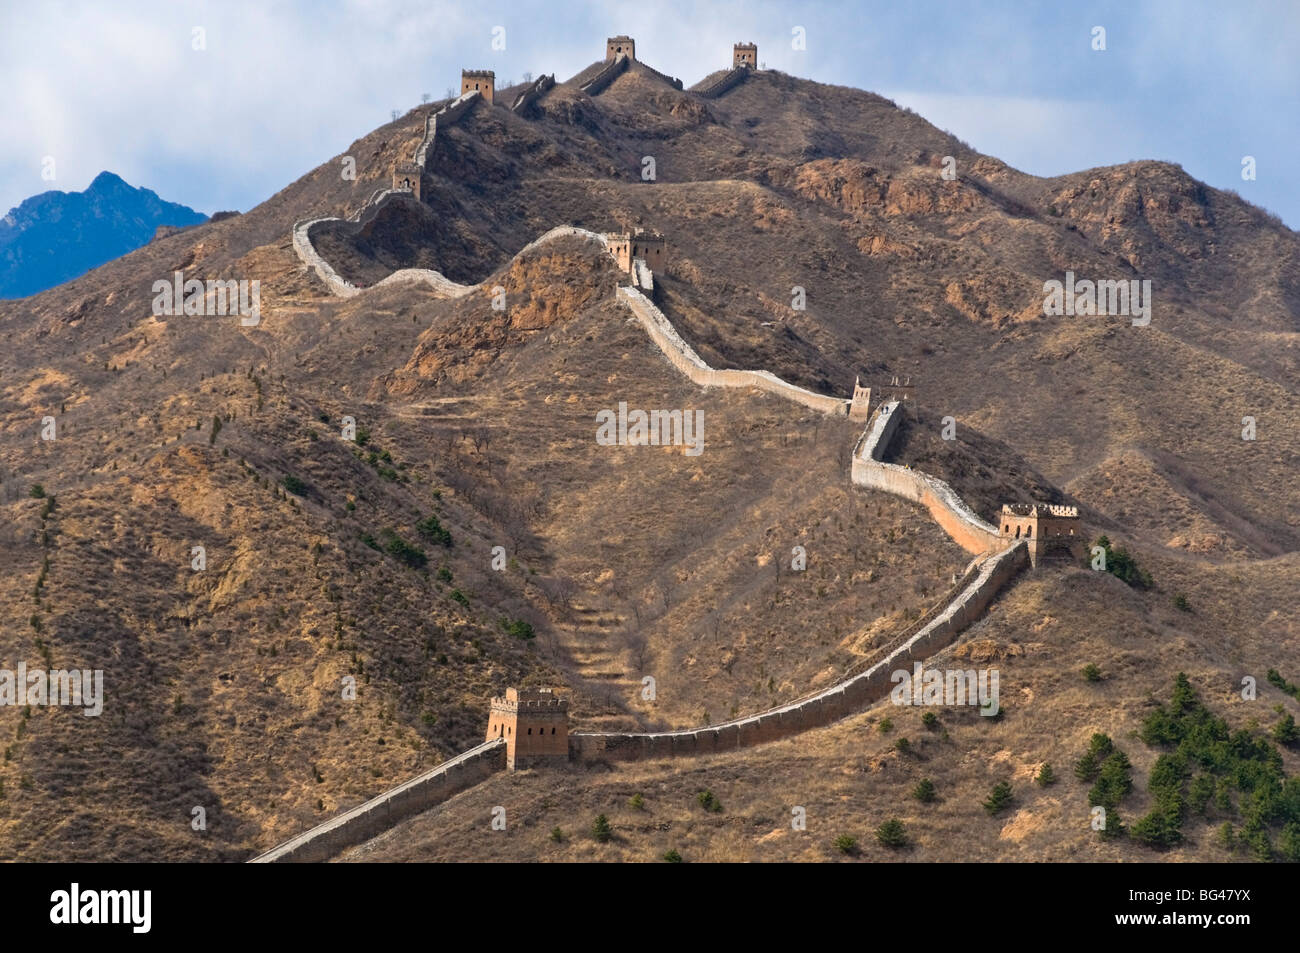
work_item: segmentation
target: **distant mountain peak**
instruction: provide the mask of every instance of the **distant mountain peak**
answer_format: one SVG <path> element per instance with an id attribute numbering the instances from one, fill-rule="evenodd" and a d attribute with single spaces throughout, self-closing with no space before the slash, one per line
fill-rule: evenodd
<path id="1" fill-rule="evenodd" d="M 185 227 L 206 222 L 208 217 L 186 206 L 164 201 L 150 189 L 132 186 L 114 172 L 101 171 L 83 192 L 48 191 L 27 199 L 0 220 L 0 298 L 26 297 L 60 284 L 148 243 L 161 226 Z"/>
<path id="2" fill-rule="evenodd" d="M 100 172 L 91 182 L 85 191 L 90 192 L 100 192 L 112 189 L 125 188 L 123 189 L 137 190 L 115 173 L 106 170 Z"/>

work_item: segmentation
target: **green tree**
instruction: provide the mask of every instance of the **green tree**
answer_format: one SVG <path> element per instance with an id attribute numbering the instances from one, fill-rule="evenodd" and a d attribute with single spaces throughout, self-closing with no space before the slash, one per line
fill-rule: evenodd
<path id="1" fill-rule="evenodd" d="M 996 784 L 991 790 L 989 798 L 982 803 L 985 810 L 991 815 L 996 815 L 1010 805 L 1013 800 L 1012 788 L 1008 782 L 1003 781 Z"/>
<path id="2" fill-rule="evenodd" d="M 843 834 L 835 838 L 834 845 L 837 850 L 844 854 L 851 854 L 855 852 L 857 847 L 857 843 L 856 839 L 849 835 Z"/>
<path id="3" fill-rule="evenodd" d="M 898 849 L 907 845 L 909 841 L 905 826 L 901 821 L 895 818 L 887 820 L 876 829 L 875 835 L 880 844 L 891 849 Z"/>
<path id="4" fill-rule="evenodd" d="M 1094 663 L 1088 663 L 1082 670 L 1082 676 L 1086 682 L 1095 683 L 1101 681 L 1102 677 L 1100 669 Z"/>
<path id="5" fill-rule="evenodd" d="M 927 778 L 922 778 L 912 790 L 912 797 L 922 802 L 927 803 L 933 802 L 936 798 L 935 786 L 931 780 Z"/>
<path id="6" fill-rule="evenodd" d="M 597 816 L 592 827 L 592 835 L 596 841 L 603 843 L 608 842 L 612 836 L 612 829 L 606 815 L 602 813 Z"/>
<path id="7" fill-rule="evenodd" d="M 663 856 L 663 861 L 670 863 L 682 863 L 682 858 L 679 852 L 675 849 L 669 849 Z"/>
<path id="8" fill-rule="evenodd" d="M 1051 764 L 1045 762 L 1035 778 L 1035 782 L 1041 787 L 1045 787 L 1055 783 L 1057 779 L 1053 771 Z"/>
<path id="9" fill-rule="evenodd" d="M 1294 745 L 1300 738 L 1300 730 L 1297 726 L 1295 719 L 1291 714 L 1287 713 L 1272 729 L 1272 734 L 1275 741 L 1283 745 Z"/>

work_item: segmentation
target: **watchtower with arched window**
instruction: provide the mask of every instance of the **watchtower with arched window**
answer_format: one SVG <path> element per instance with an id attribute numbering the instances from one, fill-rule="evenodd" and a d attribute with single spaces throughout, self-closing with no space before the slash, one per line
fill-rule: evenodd
<path id="1" fill-rule="evenodd" d="M 421 187 L 423 171 L 419 165 L 414 163 L 400 163 L 393 173 L 393 190 L 399 190 L 410 191 L 417 201 L 422 199 L 422 187 Z"/>
<path id="2" fill-rule="evenodd" d="M 494 697 L 491 702 L 486 741 L 503 738 L 507 744 L 507 765 L 512 770 L 529 767 L 557 758 L 568 758 L 567 699 L 561 699 L 549 689 L 522 689 L 508 688 L 504 697 Z"/>
<path id="3" fill-rule="evenodd" d="M 1024 539 L 1028 541 L 1028 549 L 1032 565 L 1036 567 L 1042 557 L 1052 554 L 1070 554 L 1084 542 L 1077 507 L 1042 503 L 1024 504 L 1003 504 L 999 522 L 999 536 L 1013 540 Z"/>
<path id="4" fill-rule="evenodd" d="M 614 60 L 621 55 L 625 55 L 631 60 L 635 60 L 635 40 L 626 34 L 607 38 L 607 44 L 605 61 L 609 62 Z"/>

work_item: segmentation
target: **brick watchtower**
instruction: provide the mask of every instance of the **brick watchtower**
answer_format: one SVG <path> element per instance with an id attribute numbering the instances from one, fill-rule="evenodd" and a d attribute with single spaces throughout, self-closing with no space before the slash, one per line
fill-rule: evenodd
<path id="1" fill-rule="evenodd" d="M 494 104 L 494 92 L 495 74 L 493 70 L 462 70 L 462 82 L 461 91 L 462 95 L 475 90 L 479 91 L 484 100 L 489 104 Z"/>
<path id="2" fill-rule="evenodd" d="M 848 413 L 850 420 L 857 421 L 865 421 L 870 417 L 871 388 L 861 386 L 860 378 L 855 378 L 855 383 Z"/>
<path id="3" fill-rule="evenodd" d="M 655 273 L 661 272 L 666 265 L 667 257 L 666 238 L 660 233 L 648 230 L 637 229 L 628 233 L 611 233 L 606 236 L 609 249 L 622 271 L 631 273 L 635 259 L 642 258 Z"/>
<path id="4" fill-rule="evenodd" d="M 742 67 L 757 68 L 757 48 L 755 43 L 736 43 L 733 47 L 733 68 Z"/>
<path id="5" fill-rule="evenodd" d="M 555 758 L 568 758 L 567 710 L 569 701 L 556 697 L 550 689 L 523 689 L 508 688 L 504 697 L 494 697 L 491 701 L 489 722 L 486 740 L 504 738 L 507 743 L 507 765 L 512 770 L 543 764 Z"/>
<path id="6" fill-rule="evenodd" d="M 1037 567 L 1043 558 L 1054 555 L 1074 555 L 1084 542 L 1077 507 L 1040 503 L 1024 504 L 1004 504 L 1000 516 L 1000 536 L 1009 539 L 1026 539 L 1032 566 Z"/>
<path id="7" fill-rule="evenodd" d="M 394 172 L 393 179 L 393 190 L 409 190 L 417 201 L 422 199 L 422 179 L 423 171 L 419 165 L 414 163 L 400 163 Z"/>
<path id="8" fill-rule="evenodd" d="M 607 38 L 607 44 L 605 60 L 609 62 L 614 60 L 620 55 L 625 55 L 631 60 L 635 60 L 635 40 L 626 34 L 613 37 Z"/>

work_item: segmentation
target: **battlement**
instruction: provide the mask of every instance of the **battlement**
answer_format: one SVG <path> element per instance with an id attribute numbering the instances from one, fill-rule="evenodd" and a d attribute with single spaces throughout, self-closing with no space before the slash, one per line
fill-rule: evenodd
<path id="1" fill-rule="evenodd" d="M 626 55 L 630 60 L 635 60 L 635 40 L 626 34 L 608 38 L 605 58 L 607 62 L 615 60 L 620 55 Z"/>
<path id="2" fill-rule="evenodd" d="M 1079 514 L 1077 506 L 1037 503 L 1016 503 L 1012 504 L 1004 504 L 1002 510 L 1003 515 L 1022 517 L 1033 517 L 1078 518 Z"/>
<path id="3" fill-rule="evenodd" d="M 491 70 L 462 70 L 461 95 L 477 90 L 490 105 L 494 101 L 495 72 Z"/>
<path id="4" fill-rule="evenodd" d="M 733 68 L 740 67 L 757 68 L 757 45 L 752 43 L 736 43 L 733 48 Z"/>
<path id="5" fill-rule="evenodd" d="M 508 688 L 504 697 L 492 697 L 491 706 L 493 711 L 548 710 L 568 712 L 568 700 L 555 696 L 551 689 L 520 690 Z"/>

